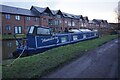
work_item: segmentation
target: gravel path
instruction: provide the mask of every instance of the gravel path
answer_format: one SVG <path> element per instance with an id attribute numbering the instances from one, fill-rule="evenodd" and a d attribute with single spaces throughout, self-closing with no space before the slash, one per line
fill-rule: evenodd
<path id="1" fill-rule="evenodd" d="M 60 68 L 57 70 L 43 77 L 44 78 L 117 78 L 118 76 L 118 39 L 111 41 L 99 47 L 94 50 L 90 51 L 86 53 L 81 57 L 74 61 L 66 65 L 65 65 L 61 68 Z"/>

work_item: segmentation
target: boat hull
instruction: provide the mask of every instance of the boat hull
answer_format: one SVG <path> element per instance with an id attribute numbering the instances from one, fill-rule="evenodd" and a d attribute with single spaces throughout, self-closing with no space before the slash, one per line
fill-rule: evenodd
<path id="1" fill-rule="evenodd" d="M 29 35 L 28 34 L 27 39 L 26 50 L 25 48 L 23 55 L 21 56 L 35 55 L 33 54 L 41 53 L 45 51 L 56 47 L 63 46 L 69 44 L 71 44 L 86 40 L 97 38 L 99 37 L 97 33 L 93 32 L 88 32 L 90 33 L 75 33 L 63 34 L 59 34 L 52 36 L 33 36 Z M 22 48 L 18 48 L 13 54 L 14 57 L 18 57 L 22 52 L 24 47 L 20 47 Z"/>

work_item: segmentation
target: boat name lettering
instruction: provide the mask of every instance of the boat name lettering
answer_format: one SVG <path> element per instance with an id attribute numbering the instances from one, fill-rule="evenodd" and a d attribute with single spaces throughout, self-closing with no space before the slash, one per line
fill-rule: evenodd
<path id="1" fill-rule="evenodd" d="M 41 38 L 42 42 L 52 41 L 51 40 L 57 39 L 58 41 L 58 37 L 52 37 L 54 38 L 42 39 Z"/>

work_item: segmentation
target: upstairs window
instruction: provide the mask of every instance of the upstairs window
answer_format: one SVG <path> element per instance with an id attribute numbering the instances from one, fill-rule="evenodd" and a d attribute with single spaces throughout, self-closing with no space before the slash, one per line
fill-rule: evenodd
<path id="1" fill-rule="evenodd" d="M 62 20 L 59 20 L 59 23 L 62 24 Z"/>
<path id="2" fill-rule="evenodd" d="M 47 22 L 47 19 L 45 18 L 42 19 L 44 20 L 42 21 Z"/>
<path id="3" fill-rule="evenodd" d="M 38 21 L 38 17 L 35 17 L 34 20 L 36 23 Z"/>
<path id="4" fill-rule="evenodd" d="M 75 26 L 75 22 L 72 22 L 72 26 Z"/>
<path id="5" fill-rule="evenodd" d="M 68 22 L 68 26 L 71 26 L 71 22 Z"/>
<path id="6" fill-rule="evenodd" d="M 88 21 L 89 20 L 85 20 L 86 24 Z"/>
<path id="7" fill-rule="evenodd" d="M 80 23 L 82 20 L 83 19 L 80 19 Z"/>
<path id="8" fill-rule="evenodd" d="M 52 19 L 49 19 L 48 23 L 51 27 L 52 23 Z"/>
<path id="9" fill-rule="evenodd" d="M 11 15 L 10 17 L 10 14 L 5 14 L 5 18 L 8 19 L 10 19 Z"/>
<path id="10" fill-rule="evenodd" d="M 67 21 L 65 20 L 66 25 L 67 23 Z"/>
<path id="11" fill-rule="evenodd" d="M 48 13 L 44 12 L 43 14 L 46 15 L 50 15 Z"/>
<path id="12" fill-rule="evenodd" d="M 26 20 L 29 21 L 30 21 L 30 17 L 26 17 Z"/>
<path id="13" fill-rule="evenodd" d="M 56 15 L 57 18 L 61 18 L 61 15 Z"/>
<path id="14" fill-rule="evenodd" d="M 16 15 L 15 18 L 16 20 L 20 20 L 20 16 L 18 15 Z"/>

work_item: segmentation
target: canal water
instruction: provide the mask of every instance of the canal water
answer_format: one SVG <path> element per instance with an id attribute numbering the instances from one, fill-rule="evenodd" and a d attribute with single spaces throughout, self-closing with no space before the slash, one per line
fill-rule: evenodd
<path id="1" fill-rule="evenodd" d="M 12 53 L 17 49 L 18 43 L 16 40 L 12 39 L 10 40 L 2 40 L 2 59 L 5 60 L 3 59 L 8 59 L 13 57 Z"/>

